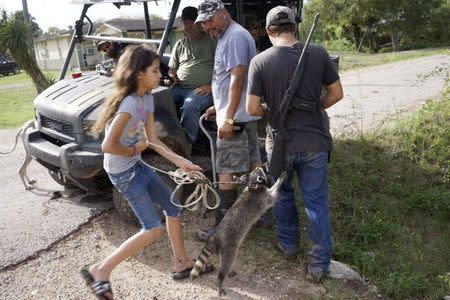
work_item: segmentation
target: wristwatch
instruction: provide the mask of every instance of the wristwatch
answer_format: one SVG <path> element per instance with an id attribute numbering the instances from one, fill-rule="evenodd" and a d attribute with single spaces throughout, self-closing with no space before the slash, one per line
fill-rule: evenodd
<path id="1" fill-rule="evenodd" d="M 234 124 L 234 120 L 232 119 L 225 119 L 225 123 L 230 124 L 228 125 L 233 125 Z"/>

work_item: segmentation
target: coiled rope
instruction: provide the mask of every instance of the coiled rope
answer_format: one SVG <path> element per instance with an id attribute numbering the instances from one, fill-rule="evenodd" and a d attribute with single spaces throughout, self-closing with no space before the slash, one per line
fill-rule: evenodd
<path id="1" fill-rule="evenodd" d="M 205 209 L 214 210 L 220 205 L 220 198 L 218 194 L 212 186 L 214 184 L 201 172 L 191 172 L 187 173 L 180 169 L 173 171 L 165 171 L 155 167 L 143 161 L 142 156 L 138 159 L 145 165 L 156 171 L 160 172 L 169 176 L 178 186 L 172 191 L 170 198 L 171 203 L 176 206 L 182 208 L 192 211 L 198 210 L 201 201 Z M 187 198 L 184 205 L 175 202 L 174 199 L 176 194 L 181 187 L 190 184 L 197 184 L 194 190 Z M 212 206 L 208 202 L 208 192 L 212 193 L 214 199 Z M 160 148 L 166 151 L 164 148 L 147 140 L 145 144 Z M 169 153 L 168 154 L 179 159 L 186 159 L 180 156 Z"/>
<path id="2" fill-rule="evenodd" d="M 209 139 L 212 159 L 213 183 L 201 172 L 193 172 L 187 173 L 178 168 L 176 171 L 164 171 L 148 164 L 140 158 L 141 162 L 151 168 L 167 175 L 177 184 L 177 187 L 172 191 L 170 199 L 171 203 L 178 207 L 193 211 L 198 210 L 201 201 L 207 210 L 214 210 L 220 205 L 220 198 L 214 187 L 218 187 L 218 183 L 225 184 L 247 184 L 238 178 L 233 182 L 220 182 L 217 180 L 215 166 L 215 156 L 214 141 L 203 125 L 205 115 L 202 115 L 199 119 L 199 125 L 201 129 Z M 174 201 L 175 195 L 182 186 L 189 184 L 197 184 L 194 190 L 187 198 L 184 205 L 179 204 Z M 214 205 L 209 205 L 208 200 L 208 190 L 214 195 Z M 146 144 L 161 148 L 165 151 L 167 150 L 162 147 L 147 140 L 146 139 Z M 180 156 L 167 153 L 179 159 L 186 159 Z"/>

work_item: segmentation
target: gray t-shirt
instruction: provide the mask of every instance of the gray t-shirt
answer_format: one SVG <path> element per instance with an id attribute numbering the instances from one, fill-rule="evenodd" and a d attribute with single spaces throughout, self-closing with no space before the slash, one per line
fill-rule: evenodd
<path id="1" fill-rule="evenodd" d="M 215 55 L 215 59 L 212 86 L 212 90 L 214 101 L 214 105 L 216 109 L 216 122 L 220 127 L 226 118 L 226 112 L 229 100 L 230 75 L 229 71 L 234 68 L 240 65 L 248 67 L 252 58 L 256 55 L 255 43 L 249 32 L 237 23 L 232 22 L 223 34 L 218 40 Z M 245 106 L 247 85 L 247 74 L 246 74 L 241 96 L 241 100 L 234 116 L 234 121 L 241 122 L 246 122 L 259 119 L 259 117 L 254 117 L 247 114 Z"/>
<path id="2" fill-rule="evenodd" d="M 259 54 L 252 60 L 249 70 L 249 78 L 248 93 L 260 97 L 264 97 L 269 109 L 268 116 L 270 125 L 276 129 L 279 120 L 279 107 L 285 92 L 289 85 L 291 77 L 294 72 L 304 44 L 299 42 L 290 47 L 272 47 Z M 288 114 L 285 126 L 291 138 L 286 144 L 288 152 L 325 151 L 332 151 L 332 139 L 325 127 L 322 112 L 318 110 L 314 111 L 307 111 L 295 109 Z M 338 80 L 339 76 L 326 50 L 321 45 L 310 44 L 308 49 L 310 53 L 306 62 L 306 66 L 301 84 L 296 94 L 299 98 L 319 103 L 323 85 L 331 85 Z"/>
<path id="3" fill-rule="evenodd" d="M 134 93 L 125 97 L 119 107 L 116 114 L 125 112 L 131 115 L 131 119 L 127 123 L 120 137 L 120 143 L 128 147 L 132 146 L 141 139 L 144 138 L 144 128 L 148 113 L 154 112 L 154 101 L 153 97 L 150 93 L 146 93 L 142 98 Z M 106 172 L 112 174 L 117 174 L 125 171 L 132 167 L 138 160 L 141 154 L 129 157 L 115 154 L 105 153 L 104 158 L 103 165 Z M 110 124 L 107 124 L 105 131 L 105 135 L 109 134 Z"/>

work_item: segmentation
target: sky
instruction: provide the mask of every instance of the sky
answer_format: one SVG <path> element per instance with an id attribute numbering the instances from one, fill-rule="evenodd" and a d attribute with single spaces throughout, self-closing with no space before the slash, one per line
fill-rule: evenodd
<path id="1" fill-rule="evenodd" d="M 39 25 L 42 30 L 47 31 L 49 27 L 57 27 L 61 29 L 67 29 L 69 25 L 74 26 L 82 11 L 82 5 L 72 4 L 72 0 L 27 0 L 29 13 Z M 129 6 L 123 6 L 120 10 L 110 3 L 96 4 L 90 7 L 87 14 L 92 21 L 103 21 L 119 17 L 134 17 L 143 18 L 143 8 L 142 4 L 133 4 Z M 172 2 L 174 1 L 168 0 L 158 1 L 158 6 L 153 2 L 148 2 L 149 13 L 159 15 L 166 19 L 169 15 Z M 9 14 L 18 10 L 22 10 L 22 0 L 0 0 L 0 9 L 5 9 Z M 181 0 L 178 16 L 184 6 L 197 6 L 201 0 Z"/>

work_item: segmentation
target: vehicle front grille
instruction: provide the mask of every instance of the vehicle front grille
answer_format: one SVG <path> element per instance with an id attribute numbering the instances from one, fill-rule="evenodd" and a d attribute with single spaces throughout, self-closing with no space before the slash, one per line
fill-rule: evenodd
<path id="1" fill-rule="evenodd" d="M 75 138 L 74 132 L 73 125 L 68 123 L 63 122 L 41 115 L 41 126 L 43 127 L 57 132 L 72 138 Z"/>

